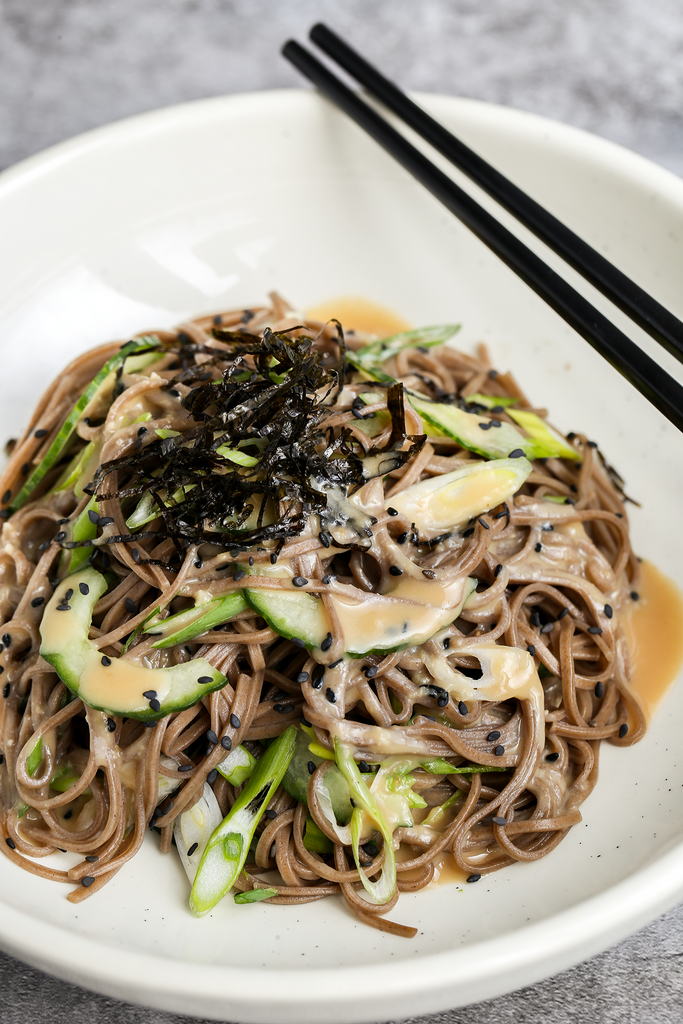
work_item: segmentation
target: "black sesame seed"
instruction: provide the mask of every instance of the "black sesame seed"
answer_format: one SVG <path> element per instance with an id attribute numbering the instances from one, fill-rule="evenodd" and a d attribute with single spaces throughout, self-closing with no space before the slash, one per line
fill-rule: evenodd
<path id="1" fill-rule="evenodd" d="M 149 700 L 153 699 L 157 697 L 157 690 L 150 689 L 145 691 L 142 694 L 145 699 Z"/>
<path id="2" fill-rule="evenodd" d="M 503 826 L 507 825 L 507 818 L 499 816 L 492 817 L 492 823 L 499 826 Z"/>
<path id="3" fill-rule="evenodd" d="M 527 648 L 527 652 L 533 657 L 534 657 L 536 653 L 536 649 L 534 645 L 529 645 Z"/>
<path id="4" fill-rule="evenodd" d="M 236 583 L 246 576 L 246 572 L 242 569 L 238 569 L 233 575 L 233 579 Z"/>
<path id="5" fill-rule="evenodd" d="M 539 612 L 535 610 L 530 613 L 530 622 L 532 626 L 537 627 L 541 625 Z"/>
<path id="6" fill-rule="evenodd" d="M 517 458 L 524 457 L 524 452 L 521 448 L 517 448 L 510 452 L 508 458 Z"/>
<path id="7" fill-rule="evenodd" d="M 468 883 L 472 883 L 476 882 L 480 880 L 482 876 L 478 873 L 474 873 L 469 876 L 468 875 L 467 881 Z"/>
<path id="8" fill-rule="evenodd" d="M 619 738 L 623 738 L 627 735 L 628 731 L 628 726 L 625 722 L 620 726 L 618 734 Z"/>
<path id="9" fill-rule="evenodd" d="M 232 749 L 232 741 L 231 737 L 227 736 L 223 736 L 220 741 L 222 748 L 228 751 Z"/>
<path id="10" fill-rule="evenodd" d="M 198 848 L 198 842 L 194 842 L 189 848 L 187 851 L 187 856 L 189 857 L 193 855 L 196 851 Z"/>
<path id="11" fill-rule="evenodd" d="M 330 548 L 331 539 L 329 533 L 326 531 L 321 531 L 318 536 L 321 543 L 325 548 Z"/>
<path id="12" fill-rule="evenodd" d="M 65 603 L 61 603 L 56 606 L 56 610 L 63 611 L 68 611 L 72 608 L 69 604 Z"/>
<path id="13" fill-rule="evenodd" d="M 328 651 L 332 645 L 333 639 L 332 635 L 328 632 L 327 636 L 322 642 L 320 646 L 322 651 Z"/>
<path id="14" fill-rule="evenodd" d="M 372 770 L 365 760 L 361 760 L 358 762 L 358 766 L 361 773 L 368 773 L 372 771 Z"/>
<path id="15" fill-rule="evenodd" d="M 248 563 L 250 567 L 253 567 L 254 563 L 254 558 L 253 556 L 249 556 Z"/>
<path id="16" fill-rule="evenodd" d="M 596 685 L 594 689 L 595 696 L 600 700 L 604 695 L 604 686 L 602 681 L 599 681 Z"/>
<path id="17" fill-rule="evenodd" d="M 397 510 L 396 509 L 392 507 L 388 507 L 386 511 L 387 511 L 388 515 L 392 516 L 396 516 L 399 514 Z"/>
<path id="18" fill-rule="evenodd" d="M 558 615 L 558 621 L 564 618 L 568 613 L 568 608 L 564 607 L 560 612 Z"/>
<path id="19" fill-rule="evenodd" d="M 371 679 L 375 677 L 377 673 L 377 667 L 373 665 L 364 667 L 363 672 L 367 679 Z"/>
<path id="20" fill-rule="evenodd" d="M 308 584 L 308 580 L 301 576 L 295 576 L 292 580 L 293 585 L 296 587 L 303 587 Z"/>
<path id="21" fill-rule="evenodd" d="M 65 592 L 63 600 L 67 603 L 73 596 L 74 590 L 71 588 Z"/>
<path id="22" fill-rule="evenodd" d="M 447 706 L 449 702 L 449 697 L 447 693 L 440 693 L 437 699 L 437 703 L 438 707 L 443 708 Z"/>
<path id="23" fill-rule="evenodd" d="M 2 643 L 4 644 L 5 648 L 9 649 L 12 642 L 12 638 L 10 634 L 7 633 L 2 635 Z"/>
<path id="24" fill-rule="evenodd" d="M 543 543 L 537 542 L 534 549 L 536 552 L 540 552 L 542 549 L 542 544 Z"/>
<path id="25" fill-rule="evenodd" d="M 114 719 L 108 716 L 106 726 L 108 731 L 113 733 L 116 729 L 116 723 Z"/>
<path id="26" fill-rule="evenodd" d="M 608 604 L 604 606 L 604 613 L 607 618 L 610 619 L 613 617 L 613 611 L 612 607 Z"/>
<path id="27" fill-rule="evenodd" d="M 458 705 L 458 711 L 461 716 L 466 716 L 468 713 L 468 708 L 465 702 L 461 700 Z"/>
<path id="28" fill-rule="evenodd" d="M 101 658 L 101 664 L 105 667 L 107 667 L 111 665 L 111 660 L 108 656 L 104 655 Z"/>
<path id="29" fill-rule="evenodd" d="M 443 641 L 442 645 L 444 650 L 445 650 L 449 649 L 450 645 L 450 637 L 446 637 Z"/>
<path id="30" fill-rule="evenodd" d="M 275 564 L 277 563 L 278 557 L 276 553 L 274 553 L 270 555 L 270 563 L 274 565 Z"/>
<path id="31" fill-rule="evenodd" d="M 307 682 L 309 678 L 309 673 L 304 671 L 300 671 L 295 678 L 295 681 L 300 684 Z"/>
<path id="32" fill-rule="evenodd" d="M 336 660 L 336 661 L 332 663 L 328 666 L 330 669 L 334 669 L 338 667 L 343 661 L 343 657 Z"/>
<path id="33" fill-rule="evenodd" d="M 635 601 L 639 600 L 639 593 L 635 591 L 631 591 L 630 594 L 631 599 Z"/>
<path id="34" fill-rule="evenodd" d="M 318 664 L 313 668 L 311 681 L 314 689 L 318 690 L 322 687 L 322 683 L 325 671 L 325 666 Z"/>
<path id="35" fill-rule="evenodd" d="M 44 603 L 44 597 L 36 597 L 38 598 L 34 598 L 31 602 L 31 606 L 35 608 L 38 607 Z"/>
<path id="36" fill-rule="evenodd" d="M 99 859 L 98 855 L 89 855 L 84 858 L 86 862 L 93 863 L 97 862 Z"/>
<path id="37" fill-rule="evenodd" d="M 306 727 L 310 727 L 311 723 L 306 719 L 305 715 L 302 714 L 300 717 L 300 723 Z"/>
<path id="38" fill-rule="evenodd" d="M 598 444 L 596 442 L 592 441 L 588 441 L 587 443 L 588 447 L 595 448 L 599 447 L 598 446 Z"/>
<path id="39" fill-rule="evenodd" d="M 214 745 L 217 745 L 218 739 L 216 732 L 212 729 L 208 729 L 205 735 L 208 741 Z"/>
<path id="40" fill-rule="evenodd" d="M 403 572 L 398 566 L 392 565 L 389 569 L 389 573 L 394 576 L 399 576 L 403 574 Z"/>
<path id="41" fill-rule="evenodd" d="M 603 631 L 601 627 L 597 626 L 590 626 L 587 631 L 591 634 L 597 635 L 602 634 Z"/>
<path id="42" fill-rule="evenodd" d="M 131 556 L 134 562 L 139 562 L 140 558 L 140 553 L 138 549 L 134 547 L 131 551 Z"/>
<path id="43" fill-rule="evenodd" d="M 195 768 L 194 764 L 183 764 L 178 767 L 178 772 L 182 773 L 186 773 L 191 771 Z"/>
<path id="44" fill-rule="evenodd" d="M 149 702 L 150 709 L 155 712 L 159 712 L 161 708 L 160 701 L 156 698 L 152 698 Z"/>
<path id="45" fill-rule="evenodd" d="M 176 389 L 170 389 L 167 393 L 173 397 L 178 397 L 180 396 L 180 392 Z"/>
<path id="46" fill-rule="evenodd" d="M 63 816 L 64 820 L 69 820 L 72 818 L 73 814 L 73 810 L 67 810 L 69 811 L 65 812 Z"/>
<path id="47" fill-rule="evenodd" d="M 493 753 L 497 756 L 501 756 L 504 754 L 505 750 L 504 746 L 500 745 L 497 745 L 494 749 Z"/>
<path id="48" fill-rule="evenodd" d="M 126 597 L 124 602 L 125 610 L 129 613 L 134 615 L 137 611 L 137 605 L 130 597 Z"/>
<path id="49" fill-rule="evenodd" d="M 277 713 L 282 714 L 288 714 L 294 710 L 292 703 L 287 704 L 283 703 L 278 703 L 274 704 L 273 708 Z"/>
<path id="50" fill-rule="evenodd" d="M 475 528 L 471 527 L 467 529 L 462 533 L 463 538 L 467 538 L 473 535 L 474 533 L 474 529 Z"/>
<path id="51" fill-rule="evenodd" d="M 328 702 L 332 703 L 336 703 L 337 698 L 336 695 L 332 689 L 328 687 L 325 692 L 325 696 Z"/>
<path id="52" fill-rule="evenodd" d="M 489 530 L 490 528 L 488 524 L 483 518 L 484 517 L 480 517 L 477 521 L 484 529 Z"/>
<path id="53" fill-rule="evenodd" d="M 207 685 L 213 682 L 212 676 L 204 676 L 206 675 L 198 677 L 197 683 L 201 685 Z"/>
<path id="54" fill-rule="evenodd" d="M 326 574 L 323 578 L 322 580 L 323 584 L 328 585 L 333 582 L 335 578 L 334 576 L 330 574 Z"/>
<path id="55" fill-rule="evenodd" d="M 83 876 L 81 880 L 82 887 L 89 887 L 95 882 L 95 877 L 91 876 Z"/>
<path id="56" fill-rule="evenodd" d="M 7 699 L 9 697 L 10 689 L 10 685 L 8 681 L 4 686 L 3 689 L 2 694 L 4 699 Z"/>
<path id="57" fill-rule="evenodd" d="M 540 630 L 541 634 L 548 634 L 554 630 L 555 622 L 549 622 L 542 626 Z"/>
<path id="58" fill-rule="evenodd" d="M 196 561 L 195 559 L 194 566 L 200 570 L 203 566 L 203 561 L 200 556 Z"/>
<path id="59" fill-rule="evenodd" d="M 315 762 L 311 760 L 309 760 L 307 764 L 307 767 L 309 775 L 311 775 L 315 772 L 316 768 Z"/>
<path id="60" fill-rule="evenodd" d="M 502 564 L 497 564 L 494 571 L 494 576 L 496 577 L 499 575 L 503 568 Z"/>
<path id="61" fill-rule="evenodd" d="M 87 596 L 89 593 L 89 587 L 87 583 L 81 582 L 79 585 L 79 591 L 83 596 Z"/>
<path id="62" fill-rule="evenodd" d="M 16 845 L 14 841 L 9 837 L 7 837 L 5 841 L 7 845 L 10 849 L 14 850 L 16 849 Z"/>
<path id="63" fill-rule="evenodd" d="M 148 721 L 144 722 L 144 726 L 147 728 L 156 728 L 157 724 L 159 723 L 156 720 L 152 721 Z"/>
<path id="64" fill-rule="evenodd" d="M 45 437 L 48 433 L 48 429 L 40 428 L 34 431 L 34 437 L 39 438 L 39 439 Z"/>
<path id="65" fill-rule="evenodd" d="M 38 547 L 38 551 L 43 551 L 47 550 L 50 546 L 50 542 L 48 541 L 43 541 Z"/>
<path id="66" fill-rule="evenodd" d="M 237 730 L 241 727 L 241 721 L 239 717 L 235 714 L 231 712 L 230 719 L 230 723 L 233 728 Z"/>
<path id="67" fill-rule="evenodd" d="M 302 649 L 306 646 L 304 641 L 302 639 L 295 637 L 291 637 L 289 641 L 297 647 Z"/>
<path id="68" fill-rule="evenodd" d="M 207 783 L 212 784 L 216 781 L 218 773 L 217 769 L 214 768 L 208 773 L 207 778 Z"/>
<path id="69" fill-rule="evenodd" d="M 100 518 L 98 513 L 94 510 L 89 510 L 88 515 L 90 522 L 97 526 Z"/>
<path id="70" fill-rule="evenodd" d="M 265 817 L 271 820 L 277 817 L 277 813 L 278 812 L 273 809 L 267 809 L 265 812 Z"/>
<path id="71" fill-rule="evenodd" d="M 402 532 L 404 533 L 400 534 L 396 540 L 396 543 L 400 545 L 404 544 L 406 541 L 408 536 L 407 532 Z"/>
<path id="72" fill-rule="evenodd" d="M 547 757 L 544 759 L 548 762 L 554 762 L 558 760 L 561 755 L 557 752 L 553 752 L 545 756 Z"/>
<path id="73" fill-rule="evenodd" d="M 59 542 L 63 541 L 66 537 L 66 532 L 64 531 L 60 531 L 54 536 L 54 541 L 59 543 Z"/>
<path id="74" fill-rule="evenodd" d="M 493 730 L 486 737 L 487 741 L 492 742 L 500 738 L 501 733 L 497 730 Z"/>

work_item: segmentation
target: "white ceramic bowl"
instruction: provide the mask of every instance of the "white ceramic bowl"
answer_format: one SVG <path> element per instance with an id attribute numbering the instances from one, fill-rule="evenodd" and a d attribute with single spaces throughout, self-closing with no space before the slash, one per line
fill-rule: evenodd
<path id="1" fill-rule="evenodd" d="M 0 381 L 0 438 L 17 432 L 42 389 L 68 358 L 86 347 L 145 328 L 168 325 L 195 313 L 257 302 L 274 286 L 300 307 L 341 295 L 366 295 L 417 323 L 462 320 L 461 346 L 485 337 L 500 368 L 512 368 L 536 403 L 548 406 L 560 427 L 587 429 L 626 478 L 630 492 L 644 503 L 632 516 L 636 548 L 678 579 L 683 579 L 683 551 L 666 547 L 661 518 L 679 514 L 683 492 L 683 438 L 441 207 L 353 126 L 312 93 L 287 91 L 203 101 L 136 118 L 80 137 L 21 164 L 0 177 L 0 337 L 3 371 Z M 502 871 L 473 886 L 440 888 L 402 897 L 394 917 L 419 928 L 415 940 L 395 938 L 361 926 L 334 899 L 295 908 L 222 904 L 200 922 L 188 914 L 186 879 L 175 856 L 161 857 L 154 836 L 103 892 L 75 908 L 65 900 L 65 888 L 24 873 L 0 857 L 0 946 L 48 972 L 112 996 L 182 1013 L 236 1021 L 367 1021 L 424 1013 L 480 1000 L 540 979 L 603 949 L 656 916 L 683 896 L 683 797 L 680 738 L 683 733 L 683 686 L 673 688 L 643 743 L 626 751 L 603 747 L 600 784 L 582 808 L 584 820 L 549 857 Z M 522 113 L 463 100 L 425 95 L 424 105 L 682 316 L 683 182 L 629 152 L 579 131 Z M 644 345 L 669 368 L 673 365 L 647 340 Z"/>

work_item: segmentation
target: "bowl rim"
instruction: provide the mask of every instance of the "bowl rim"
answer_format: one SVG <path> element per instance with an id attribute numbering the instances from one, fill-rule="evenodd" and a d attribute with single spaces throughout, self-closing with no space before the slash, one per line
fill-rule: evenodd
<path id="1" fill-rule="evenodd" d="M 93 940 L 72 930 L 64 943 L 65 927 L 42 922 L 40 952 L 36 949 L 34 916 L 4 904 L 0 921 L 0 949 L 61 978 L 112 996 L 167 1010 L 233 1020 L 282 1022 L 315 1019 L 322 1013 L 329 1022 L 384 1020 L 391 1014 L 428 1013 L 479 1000 L 484 974 L 488 981 L 487 997 L 496 996 L 564 969 L 610 946 L 670 908 L 683 896 L 683 840 L 674 842 L 653 861 L 604 891 L 533 924 L 449 951 L 419 955 L 420 971 L 406 971 L 404 961 L 335 968 L 248 968 L 199 964 L 110 945 L 101 940 L 108 956 L 93 958 Z M 139 114 L 86 132 L 29 157 L 0 173 L 0 198 L 94 150 L 133 142 L 136 138 L 241 112 L 272 114 L 274 108 L 292 111 L 324 102 L 310 89 L 278 89 L 201 99 Z M 683 211 L 683 179 L 616 143 L 532 113 L 476 100 L 431 93 L 412 94 L 434 110 L 459 109 L 527 134 L 542 127 L 555 144 L 569 146 L 584 157 L 613 169 L 618 176 L 653 190 Z M 302 993 L 300 983 L 303 970 L 308 984 Z M 514 980 L 523 967 L 526 973 L 522 982 Z M 419 1010 L 413 1010 L 417 998 L 424 1000 Z"/>

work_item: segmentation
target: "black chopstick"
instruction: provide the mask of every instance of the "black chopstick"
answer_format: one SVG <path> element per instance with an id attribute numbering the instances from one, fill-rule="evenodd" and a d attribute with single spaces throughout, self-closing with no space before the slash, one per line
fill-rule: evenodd
<path id="1" fill-rule="evenodd" d="M 589 302 L 431 162 L 378 114 L 298 43 L 290 40 L 283 48 L 283 55 L 390 154 L 454 214 L 509 267 L 679 429 L 683 431 L 683 388 Z"/>
<path id="2" fill-rule="evenodd" d="M 676 317 L 581 238 L 429 115 L 324 24 L 317 24 L 311 29 L 310 38 L 364 87 L 403 121 L 498 202 L 673 355 L 683 362 L 683 323 Z"/>

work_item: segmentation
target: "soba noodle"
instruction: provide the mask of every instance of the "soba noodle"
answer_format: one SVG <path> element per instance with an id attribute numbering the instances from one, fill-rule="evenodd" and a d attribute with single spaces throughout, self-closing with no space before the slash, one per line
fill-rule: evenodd
<path id="1" fill-rule="evenodd" d="M 269 331 L 294 345 L 304 338 L 330 379 L 344 359 L 338 326 L 298 319 L 276 295 L 269 307 L 205 317 L 155 335 L 161 346 L 158 360 L 118 377 L 106 403 L 79 420 L 72 442 L 26 503 L 5 517 L 0 544 L 0 686 L 0 829 L 3 853 L 33 874 L 75 886 L 67 897 L 74 903 L 93 895 L 135 856 L 151 826 L 159 832 L 161 852 L 171 850 L 174 822 L 201 798 L 207 780 L 224 816 L 241 791 L 216 772 L 228 748 L 243 744 L 258 760 L 265 742 L 304 720 L 318 751 L 304 804 L 279 787 L 257 829 L 255 845 L 235 890 L 273 888 L 272 903 L 297 904 L 341 893 L 351 911 L 368 924 L 408 936 L 414 930 L 386 920 L 400 893 L 427 887 L 445 857 L 472 879 L 518 861 L 533 861 L 548 854 L 581 818 L 580 807 L 597 781 L 600 742 L 629 745 L 644 735 L 644 717 L 629 689 L 629 660 L 618 617 L 635 585 L 639 565 L 631 552 L 621 481 L 583 434 L 568 436 L 581 459 L 539 458 L 513 499 L 441 538 L 421 539 L 410 519 L 385 504 L 412 485 L 472 464 L 478 457 L 450 437 L 431 433 L 408 403 L 402 404 L 403 434 L 387 411 L 389 392 L 349 366 L 336 388 L 322 379 L 310 452 L 326 438 L 328 461 L 351 451 L 348 473 L 372 447 L 399 453 L 386 473 L 348 487 L 371 518 L 364 538 L 325 534 L 306 481 L 293 479 L 291 495 L 277 491 L 275 522 L 258 524 L 248 545 L 217 539 L 156 512 L 137 534 L 125 524 L 142 491 L 136 460 L 150 440 L 197 437 L 208 408 L 197 399 L 238 366 L 247 382 L 259 372 L 253 351 L 236 354 Z M 379 589 L 397 543 L 429 580 L 439 571 L 478 582 L 459 617 L 421 645 L 349 659 L 333 672 L 333 690 L 316 689 L 313 654 L 277 632 L 251 608 L 184 644 L 159 651 L 140 628 L 162 599 L 166 614 L 188 607 L 197 595 L 227 594 L 253 583 L 254 577 L 221 571 L 249 554 L 257 566 L 287 563 L 335 617 L 330 595 L 338 585 L 353 588 L 359 602 Z M 94 567 L 108 575 L 109 590 L 96 604 L 89 639 L 103 655 L 154 668 L 203 658 L 228 681 L 190 707 L 150 723 L 93 710 L 71 692 L 40 653 L 42 613 L 63 573 L 69 527 L 89 504 L 90 492 L 54 488 L 67 463 L 91 441 L 99 451 Z M 426 805 L 427 823 L 399 824 L 393 832 L 398 883 L 390 899 L 378 905 L 366 898 L 347 832 L 333 824 L 321 803 L 325 775 L 333 765 L 335 736 L 349 745 L 363 772 L 402 751 L 424 763 L 410 774 L 411 791 Z M 383 368 L 412 391 L 462 405 L 468 396 L 491 397 L 498 422 L 513 424 L 505 399 L 531 409 L 511 374 L 494 371 L 483 344 L 474 358 L 451 347 L 401 349 Z M 105 361 L 119 349 L 118 343 L 87 352 L 68 366 L 42 398 L 24 435 L 14 446 L 0 486 L 5 510 L 49 449 L 69 411 Z M 494 648 L 528 651 L 543 680 L 541 710 L 528 696 L 454 700 L 441 683 L 456 668 L 475 684 Z M 361 864 L 368 878 L 377 877 L 386 857 L 375 822 L 360 847 Z M 344 655 L 344 635 L 338 631 L 324 660 L 328 669 Z M 307 819 L 321 832 L 327 853 L 316 852 L 306 840 Z M 50 866 L 56 849 L 77 854 L 77 863 L 63 870 Z M 424 768 L 439 758 L 470 771 L 442 775 Z M 365 417 L 386 417 L 384 430 L 372 438 L 363 430 Z M 351 356 L 370 339 L 349 331 L 345 342 Z M 359 413 L 358 396 L 373 386 L 375 399 Z"/>

